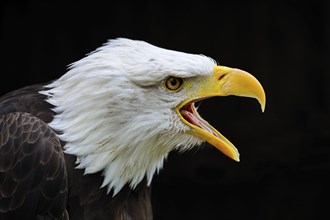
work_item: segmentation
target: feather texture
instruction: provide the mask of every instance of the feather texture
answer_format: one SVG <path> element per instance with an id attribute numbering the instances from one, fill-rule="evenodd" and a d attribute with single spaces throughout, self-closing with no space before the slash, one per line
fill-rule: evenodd
<path id="1" fill-rule="evenodd" d="M 70 65 L 68 72 L 58 79 L 46 84 L 24 87 L 0 97 L 0 219 L 109 219 L 153 219 L 150 198 L 150 185 L 154 174 L 160 170 L 169 152 L 175 149 L 186 150 L 201 143 L 201 139 L 187 133 L 189 128 L 180 121 L 174 108 L 189 96 L 184 88 L 177 92 L 169 92 L 164 86 L 165 79 L 171 76 L 190 78 L 211 75 L 216 62 L 205 56 L 185 53 L 159 48 L 142 41 L 135 41 L 121 38 L 112 40 L 80 60 Z"/>
<path id="2" fill-rule="evenodd" d="M 164 79 L 172 75 L 184 78 L 213 74 L 214 60 L 202 55 L 189 54 L 160 48 L 144 42 L 120 38 L 109 42 L 84 58 L 71 65 L 69 71 L 59 79 L 48 85 L 41 93 L 48 96 L 47 102 L 55 106 L 54 110 L 56 114 L 54 120 L 49 124 L 53 129 L 61 131 L 60 139 L 66 142 L 65 149 L 66 153 L 77 156 L 77 168 L 84 169 L 86 174 L 102 171 L 105 177 L 102 187 L 108 186 L 108 191 L 114 188 L 114 195 L 118 193 L 127 182 L 133 189 L 146 175 L 149 185 L 156 171 L 162 168 L 164 160 L 170 151 L 177 148 L 183 148 L 188 149 L 201 143 L 200 139 L 186 133 L 189 128 L 181 122 L 174 110 L 176 106 L 186 98 L 185 90 L 175 93 L 169 93 L 163 86 Z"/>

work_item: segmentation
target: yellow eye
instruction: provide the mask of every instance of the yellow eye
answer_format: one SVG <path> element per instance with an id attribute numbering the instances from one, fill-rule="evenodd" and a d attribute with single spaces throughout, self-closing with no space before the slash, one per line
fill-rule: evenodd
<path id="1" fill-rule="evenodd" d="M 182 78 L 172 77 L 168 77 L 165 82 L 165 86 L 168 90 L 173 91 L 177 91 L 181 88 L 183 84 L 183 80 Z"/>

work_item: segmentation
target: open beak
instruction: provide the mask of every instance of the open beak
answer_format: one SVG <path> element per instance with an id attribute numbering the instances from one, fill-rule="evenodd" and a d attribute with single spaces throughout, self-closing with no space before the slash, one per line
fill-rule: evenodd
<path id="1" fill-rule="evenodd" d="M 213 75 L 207 76 L 202 76 L 197 82 L 191 79 L 186 81 L 185 87 L 187 90 L 188 94 L 193 94 L 193 97 L 189 98 L 176 107 L 176 112 L 183 123 L 191 128 L 190 133 L 195 136 L 202 139 L 215 147 L 223 153 L 234 160 L 239 162 L 239 153 L 235 146 L 218 131 L 214 128 L 198 114 L 194 104 L 197 101 L 216 96 L 227 96 L 231 95 L 255 98 L 259 101 L 262 111 L 264 111 L 266 102 L 265 93 L 261 85 L 255 77 L 248 73 L 242 70 L 221 66 L 215 66 Z"/>

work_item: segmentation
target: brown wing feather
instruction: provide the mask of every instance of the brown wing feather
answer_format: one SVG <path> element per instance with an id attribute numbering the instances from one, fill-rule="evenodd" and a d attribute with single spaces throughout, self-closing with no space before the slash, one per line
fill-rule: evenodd
<path id="1" fill-rule="evenodd" d="M 64 213 L 63 219 L 67 219 L 69 214 L 70 220 L 109 219 L 152 219 L 152 212 L 149 187 L 147 187 L 146 180 L 142 181 L 135 190 L 130 189 L 127 184 L 113 199 L 112 193 L 107 194 L 106 187 L 99 189 L 103 181 L 103 177 L 101 172 L 94 174 L 85 175 L 83 170 L 75 169 L 76 156 L 64 154 L 66 167 L 63 166 L 64 162 L 62 149 L 55 134 L 46 124 L 52 120 L 54 113 L 50 104 L 45 101 L 46 97 L 37 92 L 44 88 L 40 84 L 21 88 L 0 97 L 0 149 L 0 219 L 36 219 L 33 215 L 40 213 L 48 213 L 48 218 L 44 215 L 40 214 L 37 219 L 56 219 L 49 215 L 62 217 L 65 205 L 68 211 Z M 68 189 L 65 187 L 68 180 Z M 68 190 L 68 198 L 65 197 Z"/>
<path id="2" fill-rule="evenodd" d="M 67 177 L 64 156 L 60 142 L 54 132 L 42 121 L 36 117 L 29 114 L 16 112 L 17 113 L 10 113 L 0 116 L 0 215 L 1 219 L 32 219 L 43 216 L 48 216 L 57 219 L 62 219 L 65 214 L 65 208 L 67 196 Z"/>

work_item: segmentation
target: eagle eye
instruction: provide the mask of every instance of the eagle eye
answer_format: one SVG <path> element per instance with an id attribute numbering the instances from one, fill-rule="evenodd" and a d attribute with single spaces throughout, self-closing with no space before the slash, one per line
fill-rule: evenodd
<path id="1" fill-rule="evenodd" d="M 171 91 L 177 91 L 182 88 L 183 83 L 183 79 L 181 78 L 171 76 L 166 79 L 165 84 L 166 89 L 170 90 Z"/>

